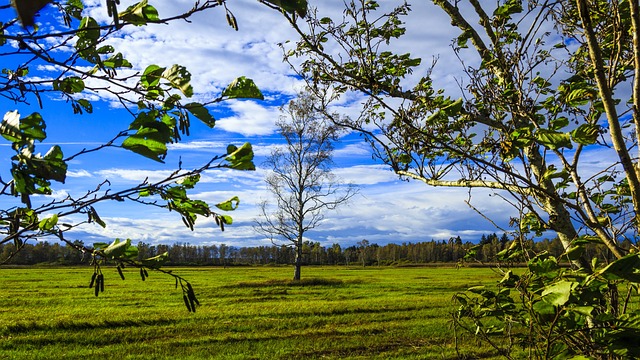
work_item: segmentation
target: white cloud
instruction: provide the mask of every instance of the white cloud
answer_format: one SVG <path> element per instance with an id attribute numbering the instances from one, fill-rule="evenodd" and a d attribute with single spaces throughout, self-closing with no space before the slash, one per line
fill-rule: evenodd
<path id="1" fill-rule="evenodd" d="M 346 145 L 340 146 L 340 143 L 338 143 L 338 147 L 334 150 L 333 154 L 334 158 L 350 158 L 366 156 L 367 158 L 371 158 L 371 147 L 366 143 L 360 140 L 361 141 L 352 143 L 347 143 Z"/>
<path id="2" fill-rule="evenodd" d="M 183 142 L 168 144 L 167 147 L 169 151 L 176 150 L 201 150 L 214 152 L 219 153 L 226 151 L 227 144 L 219 141 L 186 141 L 188 142 Z"/>
<path id="3" fill-rule="evenodd" d="M 153 170 L 131 169 L 122 169 L 115 168 L 109 169 L 100 170 L 96 172 L 97 175 L 110 181 L 122 181 L 140 183 L 146 180 L 147 181 L 152 183 L 160 181 L 171 175 L 174 172 L 170 170 Z"/>
<path id="4" fill-rule="evenodd" d="M 123 28 L 123 36 L 109 41 L 119 51 L 138 69 L 149 64 L 157 64 L 161 66 L 169 66 L 176 63 L 186 66 L 194 75 L 192 80 L 196 93 L 216 95 L 237 76 L 246 76 L 255 79 L 260 89 L 268 91 L 282 91 L 282 87 L 293 87 L 297 81 L 291 77 L 287 65 L 282 63 L 282 53 L 277 44 L 293 36 L 292 30 L 280 15 L 255 1 L 240 0 L 228 5 L 237 18 L 240 30 L 236 32 L 228 26 L 224 10 L 221 6 L 193 16 L 190 23 L 174 20 L 169 26 L 159 25 Z M 193 6 L 193 1 L 154 2 L 161 17 L 173 16 L 190 10 Z M 90 8 L 89 13 L 101 22 L 109 22 L 104 4 L 99 4 Z M 119 8 L 125 9 L 129 1 L 123 1 Z"/>
<path id="5" fill-rule="evenodd" d="M 270 144 L 266 143 L 259 143 L 257 144 L 252 144 L 253 151 L 255 156 L 263 157 L 267 157 L 271 155 L 274 148 L 278 147 L 279 145 L 274 143 Z M 273 141 L 279 141 L 279 139 L 275 138 L 274 138 L 270 140 Z M 264 140 L 263 136 L 260 140 Z"/>
<path id="6" fill-rule="evenodd" d="M 275 123 L 280 115 L 280 113 L 277 107 L 266 107 L 253 101 L 233 101 L 228 106 L 231 111 L 236 115 L 223 118 L 217 121 L 217 126 L 222 129 L 229 132 L 238 133 L 247 136 L 271 135 L 276 129 Z"/>
<path id="7" fill-rule="evenodd" d="M 67 177 L 76 178 L 88 177 L 92 177 L 93 175 L 89 172 L 86 170 L 80 169 L 82 170 L 72 171 L 73 170 L 67 171 Z"/>
<path id="8" fill-rule="evenodd" d="M 50 201 L 52 199 L 58 201 L 66 199 L 69 195 L 68 191 L 64 189 L 60 189 L 56 190 L 53 190 L 51 194 L 45 195 L 31 195 L 34 197 L 41 197 L 39 196 L 46 198 Z"/>
<path id="9" fill-rule="evenodd" d="M 358 185 L 371 185 L 381 183 L 390 183 L 398 180 L 398 176 L 390 170 L 388 166 L 382 165 L 355 165 L 357 166 L 335 168 L 331 171 L 336 175 L 345 183 L 352 183 Z M 389 186 L 394 186 L 390 184 Z"/>

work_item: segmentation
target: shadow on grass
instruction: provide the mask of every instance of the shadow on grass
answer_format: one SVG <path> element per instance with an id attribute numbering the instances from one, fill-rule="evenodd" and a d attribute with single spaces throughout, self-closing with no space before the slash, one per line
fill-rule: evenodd
<path id="1" fill-rule="evenodd" d="M 250 288 L 273 287 L 316 287 L 314 286 L 323 287 L 340 287 L 346 285 L 347 283 L 340 279 L 322 278 L 306 278 L 298 281 L 290 280 L 272 279 L 264 281 L 246 282 L 241 282 L 234 284 L 222 286 L 225 288 Z M 355 282 L 349 281 L 350 285 Z"/>
<path id="2" fill-rule="evenodd" d="M 109 320 L 92 322 L 90 321 L 58 321 L 52 324 L 39 323 L 34 321 L 28 322 L 21 322 L 14 324 L 0 327 L 0 335 L 5 336 L 13 334 L 35 331 L 51 331 L 66 330 L 77 331 L 99 329 L 109 329 L 135 327 L 158 326 L 173 324 L 178 321 L 170 319 L 154 319 L 150 320 L 138 319 L 136 320 L 123 320 L 113 321 Z"/>
<path id="3" fill-rule="evenodd" d="M 381 358 L 398 359 L 406 357 L 411 358 L 454 360 L 469 360 L 482 359 L 499 356 L 496 351 L 468 351 L 463 353 L 455 354 L 453 347 L 448 349 L 441 339 L 392 338 L 381 338 L 379 342 L 357 345 L 359 344 L 349 344 L 349 340 L 347 337 L 341 346 L 329 349 L 314 349 L 310 351 L 306 351 L 302 350 L 289 354 L 291 359 L 312 359 L 329 358 L 333 359 L 354 358 L 360 359 L 373 358 Z"/>

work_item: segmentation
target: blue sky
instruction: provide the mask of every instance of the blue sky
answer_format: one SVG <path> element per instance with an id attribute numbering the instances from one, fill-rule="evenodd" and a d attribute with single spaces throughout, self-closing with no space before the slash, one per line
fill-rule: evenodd
<path id="1" fill-rule="evenodd" d="M 184 168 L 204 164 L 211 156 L 223 154 L 228 143 L 241 144 L 247 141 L 253 143 L 258 169 L 252 172 L 217 170 L 207 172 L 192 195 L 213 204 L 237 195 L 241 200 L 239 209 L 233 212 L 234 224 L 221 233 L 211 219 L 199 219 L 193 232 L 185 228 L 177 214 L 128 204 L 116 203 L 95 206 L 108 227 L 86 226 L 74 233 L 74 237 L 87 242 L 129 238 L 134 242 L 159 243 L 224 244 L 236 246 L 271 245 L 252 230 L 253 221 L 258 215 L 257 204 L 268 197 L 263 180 L 267 170 L 260 164 L 273 146 L 279 143 L 275 123 L 279 116 L 279 105 L 289 100 L 302 85 L 282 59 L 278 43 L 295 39 L 295 35 L 279 15 L 252 0 L 237 0 L 228 4 L 238 19 L 240 31 L 236 32 L 227 26 L 223 10 L 194 16 L 192 23 L 178 22 L 168 25 L 124 29 L 124 36 L 109 41 L 134 65 L 133 71 L 138 71 L 150 64 L 169 66 L 177 62 L 191 71 L 196 101 L 207 101 L 217 96 L 224 87 L 236 77 L 244 75 L 254 80 L 267 97 L 265 101 L 229 101 L 211 106 L 210 111 L 218 120 L 215 130 L 194 122 L 190 137 L 171 147 L 165 164 L 160 164 L 121 149 L 108 149 L 73 160 L 70 164 L 67 183 L 54 185 L 54 197 L 77 196 L 107 179 L 116 187 L 133 186 L 147 177 L 154 179 L 173 171 L 181 158 Z M 459 235 L 463 240 L 476 241 L 481 235 L 498 231 L 464 203 L 470 197 L 467 189 L 430 188 L 421 183 L 401 181 L 384 165 L 373 162 L 368 146 L 357 135 L 349 134 L 336 146 L 334 171 L 342 180 L 360 186 L 360 193 L 348 205 L 328 214 L 318 229 L 307 234 L 309 240 L 329 245 L 335 242 L 349 246 L 365 238 L 372 243 L 411 242 L 447 239 Z M 0 100 L 1 113 L 17 109 L 23 116 L 39 110 L 47 122 L 48 139 L 37 147 L 43 154 L 51 144 L 60 144 L 66 155 L 107 141 L 130 123 L 132 117 L 108 97 L 93 96 L 94 114 L 73 115 L 70 105 L 48 97 L 44 110 Z M 449 45 L 456 34 L 441 11 L 428 4 L 416 4 L 407 19 L 408 34 L 395 46 L 398 51 L 410 51 L 428 64 L 433 55 L 441 58 L 433 80 L 445 88 L 454 89 L 458 61 L 452 55 Z M 474 190 L 472 203 L 499 224 L 505 226 L 513 212 L 506 204 L 486 191 Z M 162 16 L 169 16 L 192 7 L 191 1 L 152 1 Z M 100 21 L 108 22 L 104 1 L 91 0 L 86 12 Z M 335 108 L 346 115 L 356 115 L 358 99 L 349 99 Z M 320 3 L 323 11 L 340 12 L 342 2 L 331 0 Z M 7 142 L 0 145 L 0 158 L 6 166 L 10 153 Z M 0 171 L 4 179 L 9 171 L 6 167 Z M 133 2 L 122 0 L 121 9 Z M 43 29 L 50 25 L 43 16 Z M 46 77 L 46 68 L 37 74 Z"/>

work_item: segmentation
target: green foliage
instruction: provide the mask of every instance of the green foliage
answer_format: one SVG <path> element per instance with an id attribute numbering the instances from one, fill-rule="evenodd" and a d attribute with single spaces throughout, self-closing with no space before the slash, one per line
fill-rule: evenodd
<path id="1" fill-rule="evenodd" d="M 168 252 L 164 252 L 164 253 L 145 259 L 141 260 L 142 264 L 146 267 L 153 268 L 159 268 L 165 263 L 169 260 L 169 256 Z"/>
<path id="2" fill-rule="evenodd" d="M 166 144 L 172 141 L 173 134 L 172 130 L 175 126 L 175 120 L 169 116 L 163 117 L 162 121 L 156 121 L 155 118 L 150 118 L 148 113 L 140 113 L 137 120 L 132 123 L 130 128 L 137 131 L 125 139 L 122 143 L 122 147 L 156 161 L 162 162 L 167 153 L 167 149 Z"/>
<path id="3" fill-rule="evenodd" d="M 561 267 L 556 258 L 546 253 L 542 253 L 529 260 L 527 271 L 518 276 L 511 271 L 506 271 L 504 277 L 498 284 L 498 290 L 494 291 L 472 288 L 454 296 L 459 305 L 455 318 L 455 325 L 474 332 L 481 338 L 489 342 L 508 358 L 515 358 L 520 346 L 530 352 L 535 359 L 552 358 L 567 359 L 582 356 L 595 359 L 604 358 L 612 354 L 625 358 L 636 358 L 640 353 L 640 346 L 631 339 L 640 334 L 640 312 L 629 304 L 630 295 L 637 290 L 637 273 L 640 269 L 640 262 L 636 253 L 601 267 L 591 274 Z M 632 281 L 631 286 L 623 286 L 622 280 Z M 618 296 L 623 291 L 628 293 L 624 296 Z M 602 298 L 609 298 L 611 302 L 605 302 Z"/>
<path id="4" fill-rule="evenodd" d="M 118 18 L 123 21 L 126 21 L 134 25 L 140 26 L 147 25 L 147 23 L 156 21 L 160 20 L 157 10 L 151 5 L 149 5 L 147 0 L 144 0 L 140 2 L 135 4 L 128 7 L 125 11 L 118 14 Z"/>
<path id="5" fill-rule="evenodd" d="M 25 118 L 21 119 L 17 110 L 15 111 L 6 113 L 0 126 L 0 132 L 5 139 L 13 143 L 13 149 L 16 150 L 24 146 L 31 145 L 35 140 L 42 141 L 47 137 L 45 132 L 46 126 L 40 114 L 34 113 Z"/>
<path id="6" fill-rule="evenodd" d="M 57 80 L 53 82 L 53 86 L 54 90 L 59 90 L 65 93 L 70 94 L 78 93 L 82 92 L 85 88 L 84 83 L 82 79 L 78 77 L 69 77 L 59 81 Z"/>
<path id="7" fill-rule="evenodd" d="M 161 75 L 161 77 L 167 80 L 173 88 L 180 90 L 184 96 L 189 97 L 193 96 L 193 89 L 190 83 L 191 78 L 191 74 L 187 71 L 185 67 L 178 65 L 174 65 L 170 68 L 165 69 Z"/>
<path id="8" fill-rule="evenodd" d="M 209 127 L 212 128 L 215 126 L 215 119 L 209 112 L 202 104 L 196 102 L 192 102 L 185 105 L 185 107 L 189 112 L 195 116 Z"/>
<path id="9" fill-rule="evenodd" d="M 253 154 L 252 147 L 250 143 L 245 143 L 239 148 L 234 145 L 229 145 L 227 148 L 227 155 L 225 159 L 229 164 L 228 166 L 231 168 L 241 170 L 255 170 L 255 166 L 253 162 Z"/>
<path id="10" fill-rule="evenodd" d="M 303 18 L 307 15 L 307 6 L 308 8 L 307 0 L 261 0 L 281 9 L 283 11 L 292 14 L 296 14 Z"/>
<path id="11" fill-rule="evenodd" d="M 91 286 L 97 296 L 105 290 L 105 278 L 100 267 L 109 262 L 116 262 L 119 275 L 124 278 L 124 266 L 139 268 L 142 281 L 148 277 L 147 268 L 163 272 L 160 266 L 168 260 L 166 254 L 138 261 L 138 250 L 129 239 L 88 247 L 67 239 L 67 232 L 83 226 L 108 226 L 96 209 L 101 202 L 133 203 L 161 208 L 178 213 L 186 226 L 192 230 L 198 216 L 213 217 L 221 226 L 233 224 L 230 215 L 215 213 L 205 201 L 191 198 L 188 193 L 197 183 L 203 171 L 217 168 L 254 169 L 252 148 L 249 144 L 212 158 L 202 166 L 188 171 L 180 167 L 165 178 L 153 183 L 146 181 L 126 189 L 113 190 L 107 180 L 80 194 L 73 194 L 61 200 L 41 201 L 32 205 L 32 195 L 48 195 L 54 192 L 54 182 L 64 183 L 72 160 L 103 149 L 117 147 L 161 163 L 165 162 L 169 144 L 181 141 L 184 135 L 189 136 L 192 116 L 212 129 L 216 122 L 208 107 L 223 100 L 244 98 L 263 99 L 262 94 L 252 80 L 241 76 L 211 102 L 205 104 L 183 100 L 193 97 L 192 75 L 184 66 L 177 64 L 165 67 L 151 64 L 139 72 L 129 71 L 123 76 L 124 69 L 133 69 L 133 64 L 109 41 L 114 37 L 119 37 L 124 26 L 147 26 L 161 22 L 164 26 L 178 20 L 188 21 L 193 15 L 219 7 L 230 13 L 223 1 L 198 3 L 184 13 L 161 18 L 155 7 L 146 0 L 131 5 L 123 11 L 118 11 L 119 0 L 107 0 L 107 15 L 114 20 L 112 24 L 100 23 L 85 12 L 83 0 L 69 0 L 63 3 L 45 7 L 49 1 L 16 0 L 0 10 L 6 20 L 14 16 L 16 9 L 21 24 L 13 20 L 0 24 L 0 47 L 10 39 L 15 42 L 17 51 L 4 51 L 0 56 L 6 60 L 0 76 L 2 96 L 16 103 L 30 106 L 36 100 L 44 115 L 50 104 L 41 94 L 61 98 L 69 103 L 74 114 L 92 114 L 94 109 L 92 97 L 106 95 L 115 98 L 132 116 L 129 126 L 104 143 L 70 155 L 63 152 L 62 146 L 52 144 L 44 155 L 36 151 L 36 144 L 47 140 L 47 122 L 44 116 L 36 112 L 21 118 L 17 111 L 5 111 L 0 128 L 0 133 L 15 153 L 10 162 L 11 180 L 0 179 L 0 196 L 19 198 L 23 205 L 17 206 L 10 200 L 6 209 L 0 209 L 0 246 L 12 241 L 15 250 L 0 260 L 0 264 L 10 261 L 28 242 L 49 238 L 65 243 L 77 251 L 91 255 L 94 268 Z M 192 313 L 199 304 L 191 284 L 182 277 L 171 274 L 182 287 L 186 308 Z M 35 21 L 40 11 L 47 11 L 47 19 L 55 19 L 45 30 L 37 28 Z M 220 211 L 231 211 L 237 209 L 239 198 L 217 204 Z M 31 71 L 56 68 L 59 73 L 39 76 Z M 299 4 L 295 4 L 293 10 L 302 11 Z M 33 32 L 23 29 L 33 26 Z"/>
<path id="12" fill-rule="evenodd" d="M 150 258 L 142 259 L 138 261 L 139 253 L 138 247 L 131 245 L 131 239 L 123 241 L 116 239 L 110 244 L 102 243 L 94 243 L 92 253 L 92 264 L 94 267 L 94 272 L 90 281 L 89 288 L 94 288 L 94 295 L 97 297 L 105 291 L 105 279 L 102 268 L 110 260 L 117 262 L 116 268 L 118 273 L 122 280 L 125 280 L 124 272 L 125 264 L 139 269 L 140 276 L 142 281 L 146 281 L 149 276 L 147 269 L 158 271 L 171 276 L 175 278 L 176 288 L 180 285 L 188 312 L 196 312 L 196 306 L 200 305 L 195 295 L 192 285 L 182 277 L 178 275 L 174 275 L 171 270 L 164 270 L 160 268 L 168 259 L 168 253 L 163 253 Z"/>
<path id="13" fill-rule="evenodd" d="M 600 126 L 596 125 L 588 124 L 582 124 L 571 132 L 571 137 L 573 141 L 579 144 L 584 145 L 591 145 L 595 144 L 602 130 Z"/>
<path id="14" fill-rule="evenodd" d="M 264 100 L 264 97 L 261 92 L 252 80 L 243 76 L 236 79 L 222 92 L 222 96 L 232 99 L 244 98 L 245 99 L 255 99 Z"/>
<path id="15" fill-rule="evenodd" d="M 111 243 L 106 246 L 102 246 L 105 244 L 94 244 L 94 249 L 101 255 L 109 259 L 121 259 L 119 258 L 133 259 L 137 257 L 138 253 L 136 247 L 131 245 L 131 240 L 121 241 L 120 239 L 116 239 Z"/>
<path id="16" fill-rule="evenodd" d="M 239 206 L 240 200 L 237 196 L 234 196 L 234 197 L 224 202 L 223 202 L 216 204 L 216 207 L 224 211 L 229 211 L 234 210 Z"/>
<path id="17" fill-rule="evenodd" d="M 49 231 L 53 229 L 57 224 L 58 220 L 58 216 L 59 215 L 55 214 L 50 217 L 44 219 L 40 221 L 39 226 L 40 230 Z"/>

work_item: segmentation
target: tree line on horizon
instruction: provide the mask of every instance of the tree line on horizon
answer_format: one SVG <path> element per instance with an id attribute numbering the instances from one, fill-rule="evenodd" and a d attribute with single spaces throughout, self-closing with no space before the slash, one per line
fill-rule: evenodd
<path id="1" fill-rule="evenodd" d="M 506 233 L 499 236 L 494 233 L 487 235 L 483 234 L 477 242 L 464 241 L 458 236 L 445 240 L 435 240 L 420 242 L 389 243 L 382 246 L 362 239 L 355 245 L 345 246 L 335 243 L 330 246 L 323 246 L 318 242 L 307 241 L 303 243 L 302 260 L 304 265 L 345 265 L 368 266 L 388 266 L 408 264 L 455 263 L 462 261 L 484 263 L 494 263 L 499 253 L 508 248 L 511 242 Z M 215 245 L 196 245 L 178 242 L 170 245 L 164 244 L 154 245 L 138 242 L 139 259 L 149 258 L 167 252 L 169 260 L 166 265 L 181 266 L 228 266 L 251 265 L 289 265 L 294 263 L 296 254 L 294 247 L 283 245 L 244 247 L 229 246 L 225 244 Z M 27 244 L 23 250 L 13 257 L 9 265 L 36 265 L 40 264 L 61 265 L 89 265 L 91 256 L 81 256 L 72 245 L 42 241 L 35 244 Z M 545 239 L 532 243 L 533 248 L 538 252 L 545 251 L 558 258 L 562 258 L 564 251 L 559 238 Z M 591 255 L 604 261 L 611 260 L 612 256 L 604 246 L 593 244 L 586 249 Z M 0 245 L 0 259 L 15 251 L 12 244 Z M 472 251 L 472 256 L 464 257 Z"/>

